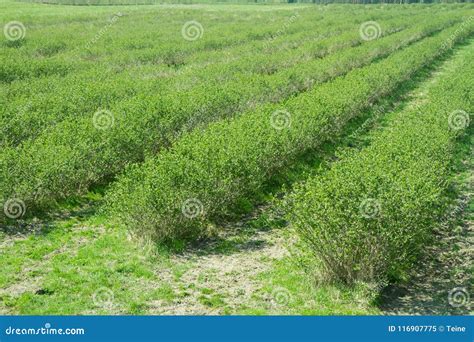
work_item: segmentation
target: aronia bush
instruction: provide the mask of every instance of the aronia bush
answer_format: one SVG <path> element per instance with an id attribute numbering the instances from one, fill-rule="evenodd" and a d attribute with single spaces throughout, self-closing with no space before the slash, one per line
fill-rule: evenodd
<path id="1" fill-rule="evenodd" d="M 320 86 L 311 91 L 292 98 L 280 105 L 267 105 L 232 120 L 226 120 L 211 125 L 205 130 L 185 135 L 169 150 L 141 165 L 134 166 L 117 182 L 107 198 L 110 210 L 129 226 L 158 240 L 168 240 L 180 237 L 198 236 L 204 232 L 209 220 L 226 214 L 241 197 L 251 195 L 277 171 L 309 149 L 313 148 L 340 132 L 348 121 L 373 103 L 379 97 L 387 94 L 416 72 L 446 52 L 442 47 L 458 28 L 452 27 L 433 37 L 428 38 L 367 67 L 354 70 L 345 76 Z M 199 214 L 191 218 L 183 214 L 183 205 L 190 199 L 201 204 Z M 451 44 L 469 35 L 474 28 L 470 27 L 454 37 Z"/>
<path id="2" fill-rule="evenodd" d="M 474 91 L 470 75 L 474 75 L 474 46 L 472 42 L 467 51 L 454 58 L 455 67 L 449 60 L 450 68 L 444 70 L 438 81 L 429 89 L 427 97 L 421 106 L 413 106 L 396 114 L 388 126 L 376 134 L 369 146 L 357 152 L 349 153 L 336 163 L 323 176 L 310 179 L 289 198 L 289 220 L 308 248 L 309 253 L 314 256 L 318 272 L 324 280 L 351 284 L 360 281 L 374 283 L 403 278 L 414 263 L 427 242 L 445 207 L 446 191 L 449 185 L 450 169 L 456 137 L 466 131 L 474 109 L 473 101 Z"/>
<path id="3" fill-rule="evenodd" d="M 450 24 L 452 19 L 438 23 L 425 23 L 408 30 L 396 33 L 329 56 L 323 59 L 309 62 L 267 77 L 260 75 L 247 78 L 240 78 L 223 86 L 216 84 L 206 85 L 192 92 L 161 97 L 140 95 L 105 112 L 113 117 L 112 125 L 103 130 L 96 128 L 92 117 L 64 121 L 52 127 L 36 139 L 22 143 L 18 148 L 5 147 L 0 154 L 0 169 L 5 170 L 0 179 L 0 190 L 6 198 L 20 198 L 31 208 L 38 206 L 47 206 L 58 199 L 86 191 L 91 184 L 108 181 L 112 177 L 121 172 L 127 164 L 144 161 L 146 155 L 154 155 L 159 151 L 177 141 L 183 132 L 229 116 L 234 116 L 254 105 L 274 99 L 283 99 L 356 68 L 368 64 L 375 59 L 384 57 L 431 34 Z"/>

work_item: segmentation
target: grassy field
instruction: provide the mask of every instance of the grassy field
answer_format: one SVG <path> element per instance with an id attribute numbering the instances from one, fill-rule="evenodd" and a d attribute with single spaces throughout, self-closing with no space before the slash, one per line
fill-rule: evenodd
<path id="1" fill-rule="evenodd" d="M 0 20 L 3 26 L 0 57 L 0 314 L 352 314 L 467 314 L 471 313 L 473 224 L 472 179 L 472 121 L 474 89 L 474 6 L 470 4 L 390 5 L 234 4 L 71 6 L 0 0 Z"/>

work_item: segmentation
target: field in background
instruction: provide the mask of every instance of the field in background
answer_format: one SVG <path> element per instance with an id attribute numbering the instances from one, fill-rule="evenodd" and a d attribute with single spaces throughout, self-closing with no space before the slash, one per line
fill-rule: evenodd
<path id="1" fill-rule="evenodd" d="M 213 4 L 220 3 L 224 4 L 228 3 L 233 4 L 267 4 L 290 3 L 300 3 L 321 4 L 325 5 L 330 4 L 348 3 L 353 4 L 388 4 L 392 3 L 399 4 L 405 4 L 422 3 L 426 4 L 433 3 L 460 3 L 468 2 L 470 1 L 438 0 L 231 0 L 222 0 L 218 1 L 214 0 L 19 0 L 25 2 L 35 2 L 45 4 L 50 4 L 73 5 L 84 6 L 91 5 L 95 6 L 114 5 L 122 5 L 167 4 L 173 3 L 178 4 L 202 4 L 206 3 Z"/>
<path id="2" fill-rule="evenodd" d="M 3 34 L 0 44 L 0 230 L 0 314 L 356 314 L 399 313 L 463 314 L 470 313 L 472 226 L 472 117 L 474 8 L 472 4 L 401 5 L 221 4 L 117 6 L 60 6 L 1 0 L 0 12 Z"/>

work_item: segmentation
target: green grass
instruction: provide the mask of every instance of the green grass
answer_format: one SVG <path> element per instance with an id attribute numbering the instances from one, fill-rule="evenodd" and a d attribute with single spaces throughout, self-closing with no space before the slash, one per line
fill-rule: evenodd
<path id="1" fill-rule="evenodd" d="M 281 213 L 280 200 L 297 184 L 311 177 L 323 175 L 350 150 L 359 150 L 371 145 L 374 131 L 384 130 L 394 115 L 382 116 L 374 103 L 388 112 L 408 104 L 405 95 L 429 79 L 440 63 L 434 44 L 442 44 L 472 11 L 472 5 L 402 6 L 222 5 L 110 6 L 58 6 L 0 1 L 0 21 L 20 20 L 26 24 L 27 38 L 15 43 L 0 40 L 0 120 L 2 128 L 0 159 L 0 200 L 18 196 L 26 202 L 27 215 L 19 220 L 0 220 L 0 314 L 256 314 L 350 315 L 380 314 L 376 285 L 359 283 L 350 286 L 320 283 L 312 262 Z M 113 215 L 100 210 L 118 176 L 132 164 L 137 168 L 148 167 L 146 181 L 177 171 L 176 183 L 167 184 L 140 201 L 175 208 L 174 195 L 185 197 L 198 192 L 207 198 L 205 208 L 215 210 L 203 222 L 204 234 L 196 240 L 173 238 L 168 245 L 156 244 Z M 266 127 L 268 110 L 288 105 L 292 108 L 295 131 L 284 138 Z M 103 132 L 92 128 L 91 117 L 98 108 L 113 108 L 118 130 Z M 358 33 L 359 23 L 376 18 L 384 26 L 383 37 L 365 43 Z M 197 18 L 206 26 L 203 38 L 194 42 L 185 41 L 180 33 L 183 22 Z M 325 111 L 339 113 L 341 122 L 325 121 L 322 127 L 312 121 Z M 107 30 L 88 49 L 75 49 L 89 43 L 106 26 Z M 299 11 L 300 16 L 281 33 L 275 33 Z M 154 172 L 154 161 L 166 159 L 162 172 Z M 119 10 L 125 14 L 113 25 L 107 26 Z M 180 217 L 169 225 L 172 231 L 182 227 Z M 432 62 L 427 67 L 419 60 L 422 54 Z M 136 207 L 140 221 L 146 211 Z M 329 131 L 318 136 L 320 126 Z M 265 149 L 252 148 L 259 141 Z M 126 213 L 126 205 L 115 208 Z M 468 34 L 469 27 L 457 35 Z M 209 145 L 209 137 L 218 143 Z M 406 22 L 408 12 L 413 20 Z"/>
<path id="2" fill-rule="evenodd" d="M 2 249 L 0 261 L 0 286 L 3 290 L 0 295 L 0 312 L 22 314 L 144 314 L 152 312 L 154 305 L 167 305 L 171 307 L 181 300 L 193 295 L 206 308 L 225 314 L 266 314 L 279 313 L 284 314 L 375 313 L 376 309 L 362 306 L 358 303 L 350 303 L 354 299 L 360 300 L 359 295 L 351 290 L 341 290 L 333 288 L 312 288 L 306 275 L 300 272 L 296 273 L 290 259 L 275 262 L 273 271 L 256 275 L 256 281 L 262 284 L 262 289 L 255 293 L 249 303 L 231 307 L 226 304 L 228 297 L 205 285 L 215 277 L 211 271 L 200 274 L 195 283 L 182 282 L 181 277 L 194 266 L 193 260 L 173 265 L 172 253 L 156 249 L 155 245 L 145 245 L 129 239 L 125 229 L 107 225 L 103 216 L 92 215 L 86 218 L 61 220 L 52 224 L 47 230 L 15 241 Z M 219 240 L 211 250 L 211 254 L 233 255 L 254 234 L 261 230 L 254 227 L 263 218 L 257 217 L 239 234 L 229 239 Z M 295 300 L 285 306 L 275 307 L 267 300 L 275 286 L 288 289 Z M 335 301 L 334 295 L 342 295 L 341 302 Z M 162 279 L 161 274 L 169 271 L 170 276 Z M 307 304 L 310 297 L 315 299 L 313 304 Z M 3 242 L 8 238 L 4 235 Z"/>

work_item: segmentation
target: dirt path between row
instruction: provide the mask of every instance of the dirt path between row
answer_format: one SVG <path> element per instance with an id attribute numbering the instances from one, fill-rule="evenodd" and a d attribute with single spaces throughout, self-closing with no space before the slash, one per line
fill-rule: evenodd
<path id="1" fill-rule="evenodd" d="M 472 199 L 472 193 L 474 177 L 471 172 L 469 191 L 462 196 L 452 208 L 435 232 L 435 243 L 427 248 L 421 260 L 413 271 L 409 283 L 404 285 L 387 288 L 382 297 L 383 303 L 381 307 L 385 314 L 394 315 L 468 315 L 473 314 L 472 295 L 472 276 L 474 236 L 474 227 L 473 214 L 469 212 L 469 206 Z"/>
<path id="2" fill-rule="evenodd" d="M 282 258 L 288 254 L 286 247 L 288 245 L 280 229 L 248 230 L 247 222 L 243 221 L 226 228 L 216 241 L 190 249 L 181 254 L 171 256 L 172 269 L 160 269 L 156 275 L 170 285 L 175 293 L 181 294 L 171 302 L 158 301 L 152 304 L 149 314 L 186 315 L 214 315 L 235 312 L 235 310 L 244 306 L 252 306 L 253 295 L 261 289 L 262 285 L 257 276 L 263 272 L 270 270 L 274 261 Z M 184 268 L 182 273 L 176 276 L 176 269 Z M 223 301 L 213 307 L 212 300 Z"/>

